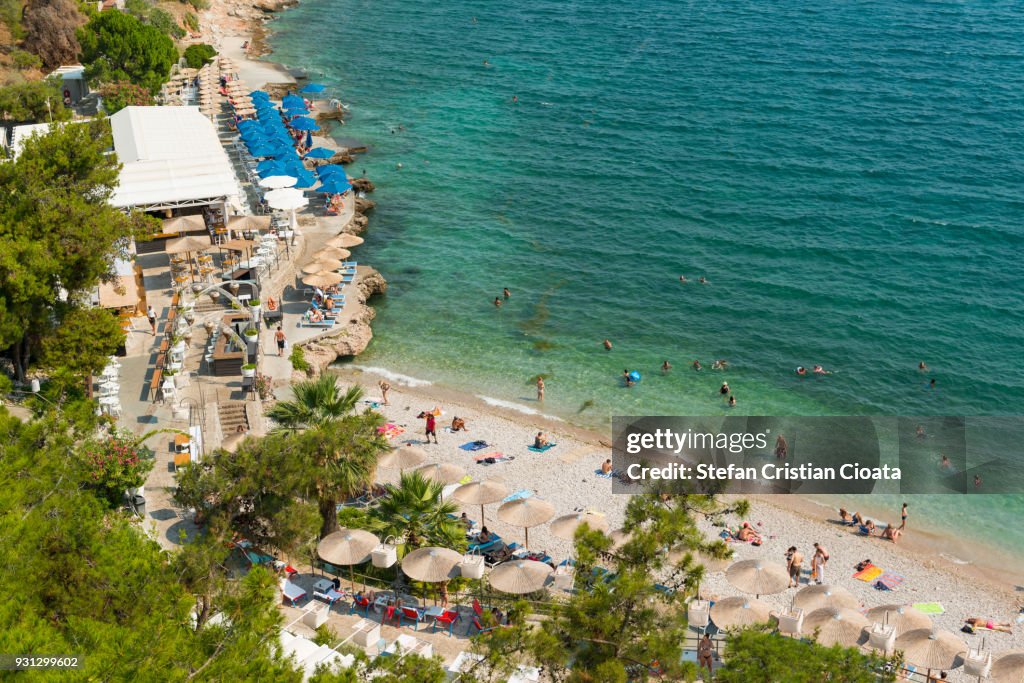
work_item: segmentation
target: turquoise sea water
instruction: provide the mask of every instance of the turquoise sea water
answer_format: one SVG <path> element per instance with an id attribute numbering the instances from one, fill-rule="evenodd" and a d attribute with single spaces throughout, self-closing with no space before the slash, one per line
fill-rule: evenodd
<path id="1" fill-rule="evenodd" d="M 699 2 L 466 2 L 437 5 L 410 1 L 306 0 L 273 25 L 274 60 L 305 67 L 351 106 L 353 116 L 337 134 L 369 144 L 373 150 L 348 168 L 351 176 L 366 172 L 376 184 L 378 205 L 359 257 L 383 271 L 391 286 L 378 308 L 374 343 L 359 362 L 539 410 L 528 378 L 548 374 L 544 412 L 596 427 L 615 414 L 723 414 L 717 388 L 726 379 L 745 414 L 1019 414 L 1024 403 L 1024 265 L 1024 12 L 1018 2 Z M 1024 512 L 1024 499 L 1000 499 L 984 509 L 993 530 Z M 833 376 L 798 379 L 793 368 L 821 363 Z M 709 368 L 716 357 L 730 360 L 727 373 L 690 371 L 694 358 Z M 645 378 L 630 390 L 620 385 L 622 368 L 638 369 Z M 513 296 L 498 310 L 490 303 L 507 285 Z M 936 515 L 956 500 L 939 496 L 933 507 Z M 657 369 L 666 358 L 676 367 L 665 377 Z"/>

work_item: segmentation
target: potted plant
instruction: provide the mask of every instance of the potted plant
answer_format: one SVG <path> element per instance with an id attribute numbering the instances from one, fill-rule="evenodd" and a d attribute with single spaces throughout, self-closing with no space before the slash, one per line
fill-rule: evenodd
<path id="1" fill-rule="evenodd" d="M 256 371 L 257 367 L 255 363 L 248 363 L 243 365 L 242 365 L 241 369 L 243 378 L 244 377 L 250 378 L 255 376 Z"/>
<path id="2" fill-rule="evenodd" d="M 186 348 L 186 343 L 184 337 L 180 335 L 176 335 L 172 338 L 171 345 L 171 351 L 176 352 L 184 352 Z"/>
<path id="3" fill-rule="evenodd" d="M 236 282 L 232 282 L 228 285 L 230 290 L 233 295 L 237 295 L 240 285 Z"/>
<path id="4" fill-rule="evenodd" d="M 259 299 L 251 299 L 248 303 L 251 314 L 253 320 L 258 320 L 260 315 L 261 307 L 261 303 Z"/>

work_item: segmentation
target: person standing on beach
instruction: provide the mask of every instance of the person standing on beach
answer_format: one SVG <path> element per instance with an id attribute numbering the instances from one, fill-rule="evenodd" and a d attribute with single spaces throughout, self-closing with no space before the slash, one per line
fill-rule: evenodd
<path id="1" fill-rule="evenodd" d="M 543 376 L 538 375 L 536 384 L 537 386 L 537 399 L 539 403 L 544 401 L 545 386 Z"/>
<path id="2" fill-rule="evenodd" d="M 377 383 L 381 391 L 382 399 L 382 403 L 385 407 L 389 405 L 388 396 L 388 392 L 391 388 L 391 385 L 386 381 L 382 379 Z"/>
<path id="3" fill-rule="evenodd" d="M 795 546 L 791 546 L 786 553 L 787 565 L 787 569 L 789 576 L 789 583 L 787 587 L 799 587 L 799 581 L 802 569 L 803 556 Z"/>
<path id="4" fill-rule="evenodd" d="M 819 543 L 814 543 L 815 554 L 812 560 L 812 565 L 814 569 L 813 573 L 818 585 L 824 583 L 824 573 L 825 567 L 829 559 L 828 551 Z"/>
<path id="5" fill-rule="evenodd" d="M 436 432 L 436 418 L 432 411 L 423 413 L 425 420 L 425 429 L 426 443 L 430 444 L 430 437 L 434 436 L 434 444 L 438 443 Z"/>
<path id="6" fill-rule="evenodd" d="M 155 311 L 150 304 L 147 308 L 147 313 L 146 313 L 148 321 L 151 326 L 151 331 L 153 336 L 156 336 L 156 328 L 157 316 Z"/>
<path id="7" fill-rule="evenodd" d="M 275 337 L 279 357 L 283 355 L 284 350 L 286 342 L 286 338 L 281 325 L 279 325 L 276 330 Z"/>
<path id="8" fill-rule="evenodd" d="M 905 530 L 906 523 L 908 516 L 908 504 L 904 502 L 902 505 L 901 516 L 901 521 L 900 530 Z"/>

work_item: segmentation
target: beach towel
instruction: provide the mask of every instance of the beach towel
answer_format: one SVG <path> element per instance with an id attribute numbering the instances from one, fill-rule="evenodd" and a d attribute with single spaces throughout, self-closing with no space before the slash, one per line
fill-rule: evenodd
<path id="1" fill-rule="evenodd" d="M 482 449 L 488 447 L 488 443 L 486 441 L 478 440 L 461 445 L 459 448 L 466 451 L 477 451 Z"/>
<path id="2" fill-rule="evenodd" d="M 614 472 L 609 473 L 605 473 L 600 469 L 596 469 L 594 472 L 597 477 L 612 479 L 614 475 Z"/>
<path id="3" fill-rule="evenodd" d="M 404 433 L 405 429 L 392 423 L 388 423 L 382 427 L 378 427 L 378 432 L 387 439 L 392 439 Z"/>
<path id="4" fill-rule="evenodd" d="M 883 569 L 872 564 L 868 564 L 864 569 L 854 574 L 853 577 L 854 578 L 867 583 L 871 583 L 884 573 Z"/>
<path id="5" fill-rule="evenodd" d="M 928 615 L 940 615 L 945 613 L 945 610 L 942 604 L 938 602 L 924 602 L 920 603 L 914 603 L 912 606 L 919 611 Z"/>
<path id="6" fill-rule="evenodd" d="M 533 490 L 521 490 L 515 492 L 504 498 L 502 502 L 508 502 L 521 499 L 529 498 L 533 496 Z"/>
<path id="7" fill-rule="evenodd" d="M 879 590 L 894 590 L 905 580 L 904 576 L 891 572 L 886 572 L 875 581 L 874 587 Z"/>
<path id="8" fill-rule="evenodd" d="M 554 447 L 558 444 L 550 443 L 540 448 L 533 446 L 528 446 L 528 450 L 539 453 L 542 453 Z"/>
<path id="9" fill-rule="evenodd" d="M 474 461 L 478 462 L 482 462 L 488 459 L 493 459 L 497 460 L 506 459 L 508 458 L 502 453 L 498 452 L 492 452 L 473 456 Z"/>

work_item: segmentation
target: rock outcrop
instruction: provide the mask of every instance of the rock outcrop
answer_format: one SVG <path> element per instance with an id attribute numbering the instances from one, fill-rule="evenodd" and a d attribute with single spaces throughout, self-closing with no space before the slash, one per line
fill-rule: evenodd
<path id="1" fill-rule="evenodd" d="M 373 201 L 368 199 L 357 197 L 355 201 L 355 211 L 360 214 L 364 214 L 376 207 L 376 203 Z"/>
<path id="2" fill-rule="evenodd" d="M 256 0 L 251 5 L 256 9 L 265 13 L 278 13 L 290 7 L 298 5 L 298 0 Z"/>
<path id="3" fill-rule="evenodd" d="M 352 291 L 356 300 L 356 311 L 347 324 L 337 330 L 300 345 L 311 368 L 308 374 L 316 377 L 339 358 L 355 356 L 363 352 L 369 344 L 373 335 L 370 323 L 375 318 L 375 310 L 365 303 L 373 295 L 386 293 L 387 283 L 382 274 L 369 267 L 358 279 Z M 294 376 L 298 379 L 305 378 L 302 373 L 295 372 Z"/>
<path id="4" fill-rule="evenodd" d="M 351 179 L 350 184 L 356 192 L 362 192 L 369 193 L 375 191 L 375 186 L 369 178 L 361 177 Z"/>

